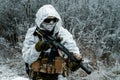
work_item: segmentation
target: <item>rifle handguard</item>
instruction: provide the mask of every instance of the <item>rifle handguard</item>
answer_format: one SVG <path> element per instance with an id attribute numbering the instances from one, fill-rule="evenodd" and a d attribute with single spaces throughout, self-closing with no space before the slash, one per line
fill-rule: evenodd
<path id="1" fill-rule="evenodd" d="M 92 71 L 87 67 L 89 66 L 84 65 L 82 58 L 81 60 L 77 60 L 74 56 L 71 56 L 70 59 L 78 64 L 82 70 L 83 69 L 87 74 L 91 74 Z"/>

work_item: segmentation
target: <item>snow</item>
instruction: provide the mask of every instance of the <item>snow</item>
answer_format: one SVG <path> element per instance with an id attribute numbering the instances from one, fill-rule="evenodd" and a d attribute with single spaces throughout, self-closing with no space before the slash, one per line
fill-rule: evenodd
<path id="1" fill-rule="evenodd" d="M 17 77 L 13 79 L 11 80 L 30 80 L 27 78 L 21 77 Z"/>
<path id="2" fill-rule="evenodd" d="M 11 69 L 9 69 L 9 66 L 5 65 L 1 65 L 0 68 L 0 80 L 29 80 L 27 78 L 21 77 L 18 76 L 16 71 L 15 71 Z"/>

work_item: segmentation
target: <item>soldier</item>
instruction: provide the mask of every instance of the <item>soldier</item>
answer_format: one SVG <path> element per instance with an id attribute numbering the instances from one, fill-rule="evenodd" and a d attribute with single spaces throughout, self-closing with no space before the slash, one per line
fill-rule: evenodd
<path id="1" fill-rule="evenodd" d="M 62 21 L 60 16 L 53 6 L 48 4 L 41 7 L 36 14 L 36 18 L 35 21 L 36 25 L 33 27 L 29 28 L 26 35 L 25 40 L 23 44 L 23 48 L 22 50 L 24 62 L 28 64 L 30 69 L 29 74 L 29 75 L 32 80 L 64 80 L 67 75 L 69 70 L 66 67 L 66 62 L 68 59 L 68 58 L 62 51 L 53 49 L 52 45 L 51 45 L 43 38 L 42 34 L 38 36 L 38 35 L 35 31 L 37 27 L 41 30 L 45 31 L 46 32 L 57 39 L 60 39 L 60 43 L 64 45 L 69 51 L 70 52 L 74 55 L 76 59 L 81 60 L 82 58 L 78 48 L 75 41 L 72 36 L 70 32 L 68 32 L 68 30 L 62 27 Z M 55 54 L 55 58 L 51 61 L 50 62 L 48 58 L 49 54 L 53 51 Z M 61 78 L 62 76 L 62 79 Z"/>

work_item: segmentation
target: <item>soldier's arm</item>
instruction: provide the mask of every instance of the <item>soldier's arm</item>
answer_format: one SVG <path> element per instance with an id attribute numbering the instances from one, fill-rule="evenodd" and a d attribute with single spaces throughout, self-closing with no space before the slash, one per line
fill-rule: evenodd
<path id="1" fill-rule="evenodd" d="M 78 46 L 76 44 L 75 40 L 73 38 L 72 34 L 66 29 L 65 29 L 62 27 L 59 32 L 58 36 L 62 37 L 63 38 L 61 42 L 61 44 L 62 44 L 70 51 L 68 52 L 72 52 L 75 57 L 79 60 L 83 57 L 81 56 Z"/>
<path id="2" fill-rule="evenodd" d="M 38 37 L 35 37 L 33 34 L 35 29 L 33 28 L 32 28 L 28 30 L 24 41 L 23 46 L 22 52 L 23 56 L 22 56 L 25 62 L 29 64 L 30 64 L 37 60 L 40 54 L 40 52 L 38 52 L 35 48 L 36 43 L 39 41 Z"/>

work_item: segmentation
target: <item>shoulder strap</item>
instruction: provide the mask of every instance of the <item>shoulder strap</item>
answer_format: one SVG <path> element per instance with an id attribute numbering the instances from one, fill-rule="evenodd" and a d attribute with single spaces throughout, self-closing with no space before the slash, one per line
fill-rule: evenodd
<path id="1" fill-rule="evenodd" d="M 30 64 L 26 63 L 25 62 L 26 72 L 29 76 L 30 68 L 29 70 L 29 65 Z"/>

